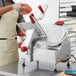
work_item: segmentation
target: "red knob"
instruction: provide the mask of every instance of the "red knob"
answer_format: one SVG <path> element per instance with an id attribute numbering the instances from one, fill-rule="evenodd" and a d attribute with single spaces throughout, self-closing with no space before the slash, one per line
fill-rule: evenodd
<path id="1" fill-rule="evenodd" d="M 18 42 L 18 47 L 21 48 L 22 42 L 20 42 L 19 44 Z"/>
<path id="2" fill-rule="evenodd" d="M 24 47 L 21 48 L 22 53 L 23 52 L 27 51 L 28 48 L 24 46 Z"/>
<path id="3" fill-rule="evenodd" d="M 59 25 L 63 25 L 64 23 L 64 21 L 58 21 L 54 24 Z"/>

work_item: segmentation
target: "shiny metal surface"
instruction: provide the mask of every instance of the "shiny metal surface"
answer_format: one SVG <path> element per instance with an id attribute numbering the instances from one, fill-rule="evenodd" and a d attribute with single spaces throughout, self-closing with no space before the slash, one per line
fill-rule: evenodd
<path id="1" fill-rule="evenodd" d="M 19 73 L 18 71 L 18 63 L 19 62 L 13 63 L 3 66 L 0 67 L 0 74 L 6 76 L 55 76 L 57 74 L 54 72 L 43 70 L 34 70 L 30 72 L 25 73 L 21 72 L 23 71 L 22 68 L 20 72 L 22 73 Z"/>

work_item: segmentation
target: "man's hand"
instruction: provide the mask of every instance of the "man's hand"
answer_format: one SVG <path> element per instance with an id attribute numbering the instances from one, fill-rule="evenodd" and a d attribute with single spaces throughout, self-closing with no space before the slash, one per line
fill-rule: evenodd
<path id="1" fill-rule="evenodd" d="M 21 15 L 29 14 L 32 10 L 32 8 L 27 4 L 19 3 L 15 3 L 17 4 L 13 4 L 13 9 L 18 10 L 19 11 Z"/>
<path id="2" fill-rule="evenodd" d="M 21 6 L 20 14 L 22 15 L 29 14 L 32 10 L 32 8 L 27 4 Z"/>
<path id="3" fill-rule="evenodd" d="M 19 11 L 22 5 L 26 5 L 22 3 L 15 3 L 17 4 L 13 4 L 12 6 L 14 10 L 18 10 Z"/>

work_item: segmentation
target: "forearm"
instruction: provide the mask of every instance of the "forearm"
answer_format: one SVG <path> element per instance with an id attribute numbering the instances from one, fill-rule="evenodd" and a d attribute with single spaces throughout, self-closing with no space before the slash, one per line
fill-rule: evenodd
<path id="1" fill-rule="evenodd" d="M 1 16 L 7 12 L 13 9 L 12 6 L 13 5 L 7 5 L 9 6 L 1 7 L 0 8 L 0 16 Z"/>

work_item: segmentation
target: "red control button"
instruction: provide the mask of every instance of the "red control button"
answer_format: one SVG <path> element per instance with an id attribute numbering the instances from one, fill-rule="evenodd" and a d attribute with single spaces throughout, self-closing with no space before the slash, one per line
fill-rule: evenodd
<path id="1" fill-rule="evenodd" d="M 22 53 L 23 52 L 27 51 L 28 48 L 24 46 L 24 47 L 21 48 Z"/>

